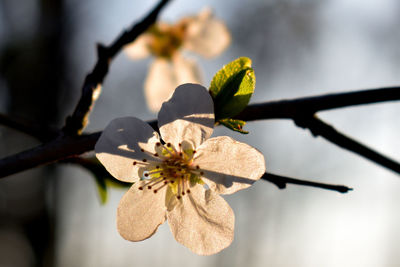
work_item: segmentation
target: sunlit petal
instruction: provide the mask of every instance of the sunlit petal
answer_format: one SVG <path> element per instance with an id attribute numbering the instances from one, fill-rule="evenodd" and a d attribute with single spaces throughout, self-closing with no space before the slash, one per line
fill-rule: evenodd
<path id="1" fill-rule="evenodd" d="M 195 147 L 199 146 L 200 144 L 212 134 L 214 123 L 214 114 L 213 101 L 206 88 L 197 84 L 183 84 L 176 88 L 175 92 L 169 100 L 163 104 L 158 116 L 158 123 L 161 135 L 164 141 L 172 143 L 176 147 L 178 147 L 178 143 L 184 140 L 191 143 Z"/>
<path id="2" fill-rule="evenodd" d="M 264 156 L 256 149 L 244 143 L 239 142 L 227 136 L 223 136 L 209 139 L 198 148 L 195 157 L 195 163 L 198 164 L 203 174 L 203 180 L 211 189 L 220 194 L 231 194 L 239 190 L 249 187 L 265 173 L 265 163 Z"/>
<path id="3" fill-rule="evenodd" d="M 127 182 L 136 182 L 139 178 L 138 171 L 143 164 L 133 164 L 137 161 L 140 162 L 144 159 L 148 158 L 150 154 L 154 153 L 155 143 L 159 142 L 159 135 L 148 124 L 135 117 L 126 117 L 122 118 L 114 119 L 104 130 L 95 146 L 95 150 L 96 156 L 105 167 L 109 173 L 119 180 Z M 141 149 L 145 150 L 147 153 L 141 151 Z"/>
<path id="4" fill-rule="evenodd" d="M 166 209 L 164 204 L 165 200 L 165 189 L 155 193 L 151 190 L 145 189 L 139 191 L 139 187 L 144 187 L 145 181 L 139 181 L 128 190 L 120 201 L 117 212 L 117 228 L 122 237 L 131 241 L 140 241 L 151 237 L 156 231 L 159 225 L 161 225 L 166 220 Z"/>
<path id="5" fill-rule="evenodd" d="M 168 222 L 171 230 L 176 240 L 194 252 L 201 255 L 210 255 L 218 252 L 230 245 L 233 240 L 234 234 L 234 213 L 226 201 L 221 197 L 210 190 L 205 190 L 200 184 L 192 188 L 191 193 L 184 196 L 181 203 L 175 206 L 175 208 L 167 213 Z"/>

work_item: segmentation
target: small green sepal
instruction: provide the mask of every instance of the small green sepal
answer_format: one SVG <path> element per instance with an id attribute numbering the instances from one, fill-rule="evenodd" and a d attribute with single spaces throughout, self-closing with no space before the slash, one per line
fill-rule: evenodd
<path id="1" fill-rule="evenodd" d="M 232 130 L 243 134 L 247 134 L 250 132 L 243 130 L 243 126 L 247 123 L 246 122 L 241 120 L 235 119 L 223 119 L 219 120 L 219 123 Z"/>

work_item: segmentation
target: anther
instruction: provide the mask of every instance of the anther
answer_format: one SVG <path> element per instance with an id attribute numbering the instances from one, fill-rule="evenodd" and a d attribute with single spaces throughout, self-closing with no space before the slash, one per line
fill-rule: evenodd
<path id="1" fill-rule="evenodd" d="M 157 193 L 157 190 L 152 191 L 155 193 Z"/>
<path id="2" fill-rule="evenodd" d="M 136 165 L 138 163 L 135 161 L 134 160 L 133 165 Z"/>
<path id="3" fill-rule="evenodd" d="M 185 195 L 185 192 L 182 192 L 182 195 Z"/>
<path id="4" fill-rule="evenodd" d="M 190 192 L 190 190 L 188 188 L 186 192 L 189 194 Z"/>
<path id="5" fill-rule="evenodd" d="M 180 197 L 178 194 L 177 199 L 181 199 L 181 195 Z"/>
<path id="6" fill-rule="evenodd" d="M 171 147 L 171 143 L 167 143 L 167 147 Z"/>
<path id="7" fill-rule="evenodd" d="M 200 166 L 198 165 L 197 164 L 196 169 L 200 169 Z"/>
<path id="8" fill-rule="evenodd" d="M 161 144 L 162 143 L 158 142 L 157 141 L 156 146 L 160 146 Z"/>
<path id="9" fill-rule="evenodd" d="M 179 145 L 179 147 L 183 146 L 180 144 L 182 143 L 177 144 Z"/>
<path id="10" fill-rule="evenodd" d="M 193 150 L 193 154 L 197 153 L 196 152 L 196 150 Z"/>
<path id="11" fill-rule="evenodd" d="M 141 160 L 144 162 L 147 162 L 147 160 L 145 159 Z"/>
<path id="12" fill-rule="evenodd" d="M 141 149 L 141 152 L 144 152 L 144 149 Z"/>
<path id="13" fill-rule="evenodd" d="M 158 165 L 154 168 L 159 169 L 159 166 Z"/>
<path id="14" fill-rule="evenodd" d="M 168 181 L 164 181 L 164 184 L 168 184 Z"/>
<path id="15" fill-rule="evenodd" d="M 149 189 L 150 189 L 153 187 L 151 186 L 146 187 Z"/>
<path id="16" fill-rule="evenodd" d="M 200 172 L 200 175 L 204 175 L 204 172 Z"/>
<path id="17" fill-rule="evenodd" d="M 155 153 L 154 156 L 157 157 L 158 157 L 158 153 Z"/>
<path id="18" fill-rule="evenodd" d="M 140 187 L 137 189 L 142 190 L 143 190 L 143 187 Z"/>
<path id="19" fill-rule="evenodd" d="M 147 173 L 145 173 L 144 176 L 147 177 L 150 175 Z"/>

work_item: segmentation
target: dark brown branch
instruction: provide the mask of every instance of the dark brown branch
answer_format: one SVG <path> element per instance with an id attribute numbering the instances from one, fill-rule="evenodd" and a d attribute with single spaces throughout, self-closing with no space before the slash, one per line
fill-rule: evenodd
<path id="1" fill-rule="evenodd" d="M 400 100 L 400 87 L 387 87 L 387 88 L 364 90 L 360 91 L 339 93 L 308 97 L 277 101 L 273 101 L 257 104 L 249 105 L 235 118 L 247 121 L 271 119 L 290 119 L 294 118 L 300 114 L 314 114 L 319 111 L 321 111 L 358 105 Z"/>
<path id="2" fill-rule="evenodd" d="M 330 190 L 336 191 L 342 193 L 346 193 L 349 191 L 353 190 L 353 189 L 343 185 L 335 185 L 329 184 L 310 181 L 297 179 L 273 174 L 271 173 L 266 173 L 262 176 L 262 180 L 263 179 L 270 182 L 274 184 L 279 188 L 282 189 L 286 188 L 287 184 L 293 184 L 307 186 L 313 187 Z"/>
<path id="3" fill-rule="evenodd" d="M 75 135 L 80 134 L 88 122 L 88 118 L 91 110 L 100 92 L 103 81 L 108 72 L 109 66 L 112 60 L 125 45 L 133 41 L 150 26 L 155 22 L 161 10 L 170 0 L 162 0 L 143 20 L 136 24 L 129 30 L 124 32 L 109 46 L 98 45 L 98 60 L 94 68 L 91 73 L 87 75 L 82 88 L 82 95 L 72 115 L 67 118 L 65 126 L 63 130 L 67 135 Z"/>
<path id="4" fill-rule="evenodd" d="M 379 165 L 386 167 L 388 169 L 400 174 L 400 164 L 389 158 L 356 141 L 356 140 L 350 138 L 339 132 L 334 128 L 321 120 L 315 116 L 307 116 L 309 117 L 299 118 L 294 121 L 298 126 L 304 128 L 308 128 L 314 136 L 320 136 L 342 148 L 346 149 L 355 153 L 374 162 Z"/>
<path id="5" fill-rule="evenodd" d="M 0 114 L 0 124 L 8 127 L 12 129 L 17 130 L 21 132 L 31 136 L 43 142 L 51 140 L 58 136 L 59 132 L 59 131 L 54 128 L 41 126 L 37 124 L 31 123 L 25 120 L 18 118 L 12 118 L 6 115 L 2 114 Z"/>
<path id="6" fill-rule="evenodd" d="M 317 107 L 321 110 L 331 109 L 336 107 L 340 107 L 363 104 L 369 104 L 382 101 L 392 101 L 400 99 L 399 93 L 400 91 L 399 87 L 388 88 L 359 91 L 352 93 L 341 93 L 330 95 L 326 95 L 288 100 L 268 102 L 262 104 L 250 105 L 237 117 L 247 121 L 265 119 L 290 119 L 297 120 L 308 116 L 312 116 L 313 113 L 307 113 L 311 110 L 315 110 L 316 108 L 310 109 L 309 107 Z M 88 135 L 82 135 L 82 139 L 78 138 L 76 142 L 70 138 L 66 141 L 61 138 L 51 142 L 52 146 L 56 146 L 59 153 L 51 153 L 46 144 L 40 146 L 5 158 L 0 161 L 0 178 L 15 173 L 62 159 L 92 150 L 101 132 Z M 153 128 L 156 128 L 156 121 L 149 121 Z M 363 145 L 359 144 L 362 148 L 361 151 L 365 150 Z M 25 161 L 18 162 L 21 157 Z M 362 102 L 356 97 L 359 97 L 364 100 Z M 348 96 L 351 100 L 344 100 Z M 334 143 L 337 141 L 327 139 Z M 318 104 L 319 101 L 325 104 Z M 291 109 L 291 105 L 296 106 Z M 372 96 L 376 97 L 375 101 Z M 337 101 L 332 103 L 329 101 Z M 355 152 L 349 148 L 345 148 Z"/>
<path id="7" fill-rule="evenodd" d="M 266 173 L 260 178 L 275 184 L 278 188 L 282 189 L 286 188 L 287 184 L 294 184 L 298 185 L 307 186 L 336 191 L 342 193 L 346 193 L 354 189 L 341 185 L 335 185 L 310 181 L 291 178 L 270 173 Z M 122 186 L 131 186 L 131 183 L 122 182 L 118 180 L 111 176 L 107 170 L 101 164 L 96 158 L 91 158 L 73 157 L 61 162 L 66 163 L 71 163 L 79 165 L 89 170 L 90 172 L 99 177 L 103 177 L 105 179 L 109 179 Z"/>
<path id="8" fill-rule="evenodd" d="M 27 170 L 42 165 L 65 159 L 69 157 L 77 156 L 93 149 L 95 144 L 101 133 L 100 132 L 89 135 L 82 135 L 73 137 L 67 136 L 62 137 L 28 150 L 19 153 L 5 158 L 0 161 L 0 177 L 4 177 L 9 175 Z"/>

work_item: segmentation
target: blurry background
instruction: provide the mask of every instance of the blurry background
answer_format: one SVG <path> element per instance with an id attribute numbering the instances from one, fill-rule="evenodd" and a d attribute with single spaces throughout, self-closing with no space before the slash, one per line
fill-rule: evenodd
<path id="1" fill-rule="evenodd" d="M 116 207 L 125 190 L 112 189 L 107 205 L 101 206 L 93 179 L 87 171 L 76 166 L 60 165 L 36 169 L 0 180 L 0 266 L 176 266 L 287 266 L 400 266 L 400 237 L 399 226 L 400 181 L 399 176 L 351 153 L 345 151 L 297 127 L 289 120 L 251 122 L 246 126 L 250 134 L 242 135 L 220 128 L 215 131 L 215 135 L 228 135 L 252 145 L 264 153 L 268 171 L 279 174 L 354 187 L 354 191 L 344 195 L 318 189 L 290 185 L 282 191 L 269 182 L 259 181 L 251 188 L 226 197 L 236 215 L 235 239 L 231 246 L 217 255 L 207 257 L 197 256 L 175 241 L 165 223 L 152 238 L 135 244 L 124 240 L 116 232 L 115 221 Z M 308 0 L 200 1 L 174 0 L 163 11 L 160 19 L 174 23 L 185 15 L 198 13 L 204 6 L 212 6 L 217 17 L 225 21 L 232 34 L 232 44 L 220 57 L 208 61 L 198 58 L 204 73 L 204 85 L 208 85 L 214 73 L 225 64 L 240 56 L 251 57 L 258 82 L 252 103 L 279 99 L 400 84 L 400 3 L 395 0 L 344 0 L 326 1 Z M 33 121 L 40 125 L 63 126 L 65 116 L 71 113 L 79 96 L 84 77 L 96 62 L 95 43 L 109 44 L 121 31 L 146 14 L 158 1 L 55 0 L 51 1 L 1 0 L 0 5 L 0 112 Z M 133 115 L 145 120 L 156 118 L 145 106 L 143 84 L 151 59 L 132 61 L 122 52 L 114 61 L 104 84 L 103 92 L 94 109 L 87 132 L 103 129 L 112 118 Z M 324 112 L 319 115 L 340 130 L 400 162 L 399 116 L 400 104 L 394 102 Z M 20 133 L 0 126 L 0 157 L 32 147 L 39 142 Z"/>

